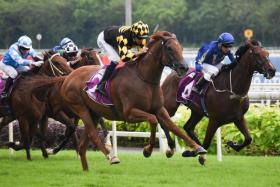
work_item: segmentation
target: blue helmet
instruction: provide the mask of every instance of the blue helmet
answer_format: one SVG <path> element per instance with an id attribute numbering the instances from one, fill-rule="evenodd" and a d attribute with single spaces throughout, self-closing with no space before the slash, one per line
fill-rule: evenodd
<path id="1" fill-rule="evenodd" d="M 32 48 L 32 41 L 28 36 L 24 35 L 25 36 L 21 36 L 18 40 L 18 42 L 17 42 L 19 47 L 22 47 L 28 49 Z"/>
<path id="2" fill-rule="evenodd" d="M 222 44 L 231 45 L 234 43 L 234 36 L 233 38 L 232 34 L 225 32 L 221 34 L 220 35 L 218 39 L 218 42 Z"/>
<path id="3" fill-rule="evenodd" d="M 65 48 L 68 43 L 73 43 L 73 41 L 69 38 L 65 37 L 67 38 L 63 38 L 60 43 L 60 46 L 63 48 Z"/>

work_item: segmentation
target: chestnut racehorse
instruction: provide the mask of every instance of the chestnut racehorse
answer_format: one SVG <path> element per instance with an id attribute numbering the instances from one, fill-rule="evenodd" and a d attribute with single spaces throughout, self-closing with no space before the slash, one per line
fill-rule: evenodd
<path id="1" fill-rule="evenodd" d="M 267 79 L 271 79 L 275 74 L 275 68 L 269 58 L 269 53 L 261 46 L 259 42 L 252 40 L 254 41 L 247 41 L 244 45 L 240 46 L 236 52 L 237 59 L 237 63 L 232 70 L 222 71 L 213 81 L 208 88 L 205 98 L 205 104 L 209 119 L 207 131 L 202 145 L 193 131 L 198 123 L 205 115 L 201 106 L 197 105 L 187 104 L 181 103 L 186 106 L 191 109 L 191 116 L 184 125 L 184 129 L 191 138 L 200 145 L 201 145 L 206 149 L 208 149 L 215 132 L 221 126 L 233 122 L 235 125 L 245 137 L 244 141 L 241 145 L 229 140 L 227 144 L 235 150 L 238 151 L 251 143 L 252 139 L 249 133 L 244 116 L 249 107 L 249 103 L 248 92 L 250 87 L 253 74 L 257 72 L 264 75 Z M 175 73 L 171 73 L 166 79 L 162 85 L 163 94 L 164 96 L 164 105 L 170 116 L 174 115 L 179 107 L 180 103 L 176 101 L 177 92 L 180 81 L 182 78 L 177 76 Z M 163 126 L 162 126 L 164 130 L 168 140 L 168 144 L 173 151 L 175 147 L 175 144 L 169 134 L 169 130 Z M 185 151 L 182 156 L 196 156 L 197 154 Z"/>
<path id="2" fill-rule="evenodd" d="M 85 126 L 85 133 L 80 142 L 79 153 L 83 169 L 88 171 L 88 166 L 86 156 L 86 150 L 89 139 L 97 146 L 110 161 L 111 163 L 115 163 L 116 157 L 112 156 L 109 151 L 101 142 L 97 135 L 96 126 L 99 119 L 102 116 L 110 120 L 116 120 L 132 122 L 137 122 L 148 121 L 151 126 L 151 133 L 149 145 L 144 147 L 144 156 L 150 156 L 155 142 L 156 125 L 159 121 L 165 127 L 184 140 L 190 147 L 194 148 L 197 154 L 205 154 L 206 152 L 203 148 L 192 140 L 177 127 L 171 120 L 163 104 L 163 97 L 160 85 L 160 80 L 164 67 L 168 66 L 177 72 L 179 76 L 183 75 L 187 69 L 184 63 L 184 59 L 182 53 L 182 48 L 174 34 L 165 31 L 161 32 L 157 32 L 152 35 L 148 44 L 148 51 L 142 55 L 139 56 L 135 62 L 128 63 L 118 71 L 117 75 L 112 78 L 110 85 L 110 95 L 113 103 L 113 107 L 108 107 L 97 103 L 90 99 L 84 89 L 86 81 L 95 73 L 99 70 L 99 67 L 93 66 L 88 66 L 82 67 L 74 71 L 65 78 L 62 84 L 60 92 L 66 104 L 75 114 L 81 118 Z"/>

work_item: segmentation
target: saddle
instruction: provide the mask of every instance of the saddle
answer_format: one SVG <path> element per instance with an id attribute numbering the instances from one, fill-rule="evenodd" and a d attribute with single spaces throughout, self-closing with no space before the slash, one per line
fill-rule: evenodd
<path id="1" fill-rule="evenodd" d="M 205 84 L 203 88 L 202 89 L 202 95 L 200 95 L 196 92 L 194 92 L 192 88 L 193 88 L 198 80 L 204 75 L 200 72 L 195 71 L 195 69 L 191 68 L 190 68 L 188 72 L 186 74 L 181 80 L 178 87 L 176 99 L 177 102 L 184 104 L 188 106 L 193 105 L 200 106 L 203 110 L 204 113 L 207 113 L 204 101 L 204 95 L 206 94 L 210 83 Z"/>
<path id="2" fill-rule="evenodd" d="M 6 99 L 0 99 L 0 111 L 1 115 L 10 115 L 12 113 L 11 110 L 10 106 L 9 105 L 8 98 L 4 98 Z M 4 72 L 1 70 L 0 71 L 0 95 L 1 95 L 5 88 L 6 82 L 7 77 L 8 79 L 8 75 Z M 9 94 L 10 94 L 12 89 L 12 85 L 8 93 Z"/>
<path id="3" fill-rule="evenodd" d="M 113 105 L 112 101 L 110 97 L 110 92 L 109 90 L 110 86 L 110 82 L 115 75 L 116 75 L 120 68 L 121 68 L 125 65 L 123 63 L 121 64 L 119 64 L 113 72 L 108 80 L 105 85 L 105 88 L 106 96 L 105 96 L 97 91 L 96 90 L 97 85 L 98 85 L 102 78 L 105 71 L 108 66 L 104 66 L 94 74 L 91 77 L 86 83 L 86 87 L 84 89 L 89 97 L 96 102 L 100 104 L 105 105 L 111 106 Z"/>

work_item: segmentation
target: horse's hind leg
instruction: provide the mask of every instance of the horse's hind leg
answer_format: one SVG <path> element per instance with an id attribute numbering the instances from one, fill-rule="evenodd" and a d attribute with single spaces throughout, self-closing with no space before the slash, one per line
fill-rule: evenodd
<path id="1" fill-rule="evenodd" d="M 80 139 L 80 143 L 79 145 L 78 152 L 80 156 L 80 158 L 82 165 L 84 171 L 88 171 L 88 165 L 86 157 L 86 152 L 88 144 L 89 139 L 87 134 L 86 131 L 84 131 Z"/>
<path id="2" fill-rule="evenodd" d="M 187 133 L 197 144 L 201 145 L 201 144 L 197 136 L 194 131 L 195 128 L 198 123 L 203 117 L 203 115 L 198 114 L 192 111 L 191 114 L 191 115 L 187 122 L 186 123 L 185 122 L 184 129 Z"/>
<path id="3" fill-rule="evenodd" d="M 46 116 L 43 116 L 40 122 L 39 127 L 39 131 L 38 135 L 40 140 L 40 147 L 42 152 L 42 156 L 45 158 L 48 158 L 48 154 L 45 146 L 46 141 L 46 137 L 45 134 L 47 130 L 48 124 L 48 120 Z"/>
<path id="4" fill-rule="evenodd" d="M 1 133 L 1 129 L 5 126 L 7 125 L 14 120 L 15 120 L 15 118 L 11 116 L 7 116 L 3 117 L 3 118 L 0 123 L 0 131 Z"/>
<path id="5" fill-rule="evenodd" d="M 191 147 L 195 149 L 195 153 L 198 154 L 204 154 L 207 152 L 204 148 L 199 145 L 188 136 L 179 129 L 171 120 L 168 114 L 168 113 L 164 107 L 163 107 L 158 111 L 157 116 L 158 120 L 159 118 L 159 122 L 165 126 L 176 135 L 183 139 L 187 145 L 188 144 Z"/>
<path id="6" fill-rule="evenodd" d="M 238 152 L 243 148 L 251 143 L 252 139 L 248 130 L 247 124 L 245 119 L 243 115 L 242 118 L 234 121 L 235 126 L 237 127 L 244 136 L 245 138 L 244 142 L 242 144 L 238 144 L 232 141 L 227 142 L 227 145 L 234 149 L 234 150 Z"/>
<path id="7" fill-rule="evenodd" d="M 60 142 L 58 146 L 56 146 L 53 150 L 53 154 L 55 154 L 61 150 L 69 141 L 72 136 L 75 132 L 76 128 L 76 126 L 73 122 L 71 118 L 70 118 L 63 112 L 59 112 L 59 114 L 55 119 L 66 125 L 65 135 L 64 139 Z M 75 137 L 76 139 L 76 136 Z"/>
<path id="8" fill-rule="evenodd" d="M 168 147 L 169 145 L 170 150 L 167 150 L 166 152 L 166 156 L 169 158 L 173 156 L 175 148 L 175 142 L 172 138 L 169 132 L 169 131 L 165 126 L 161 125 L 161 127 L 163 130 L 167 139 Z"/>

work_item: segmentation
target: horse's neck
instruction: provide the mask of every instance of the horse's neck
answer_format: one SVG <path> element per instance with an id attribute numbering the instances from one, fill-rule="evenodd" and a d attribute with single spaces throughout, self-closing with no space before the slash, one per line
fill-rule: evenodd
<path id="1" fill-rule="evenodd" d="M 140 76 L 148 82 L 157 83 L 158 83 L 159 86 L 160 81 L 164 66 L 161 63 L 161 56 L 162 54 L 155 56 L 155 55 L 159 53 L 154 52 L 150 52 L 148 51 L 146 55 L 140 60 L 136 66 L 137 69 L 136 70 L 139 75 Z"/>
<path id="2" fill-rule="evenodd" d="M 248 53 L 244 54 L 240 61 L 232 71 L 231 79 L 232 81 L 232 88 L 234 93 L 241 95 L 246 95 L 248 92 L 251 84 L 253 73 L 253 71 L 251 70 L 249 53 L 247 52 Z"/>

